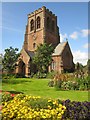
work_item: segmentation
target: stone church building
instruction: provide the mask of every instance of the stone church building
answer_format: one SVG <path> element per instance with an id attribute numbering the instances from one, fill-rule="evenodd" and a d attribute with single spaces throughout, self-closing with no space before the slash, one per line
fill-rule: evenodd
<path id="1" fill-rule="evenodd" d="M 20 58 L 19 56 L 17 63 L 16 72 L 16 73 L 21 74 L 22 74 L 28 77 L 31 73 L 36 71 L 36 66 L 32 64 L 32 59 L 34 55 L 35 50 L 36 50 L 38 45 L 41 44 L 45 43 L 52 44 L 52 45 L 55 49 L 53 55 L 52 53 L 52 58 L 53 60 L 51 64 L 48 68 L 49 71 L 57 71 L 61 73 L 63 71 L 73 71 L 74 69 L 73 57 L 72 53 L 70 49 L 70 47 L 67 41 L 62 43 L 60 43 L 59 28 L 57 25 L 57 16 L 47 9 L 46 8 L 44 5 L 43 7 L 36 10 L 30 14 L 28 14 L 28 21 L 26 27 L 24 42 L 21 52 Z"/>

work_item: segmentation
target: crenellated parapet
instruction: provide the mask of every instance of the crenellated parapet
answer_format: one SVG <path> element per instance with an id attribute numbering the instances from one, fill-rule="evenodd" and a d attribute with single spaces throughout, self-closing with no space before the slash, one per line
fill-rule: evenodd
<path id="1" fill-rule="evenodd" d="M 39 10 L 35 10 L 35 11 L 30 13 L 29 15 L 28 13 L 28 18 L 34 16 L 34 15 L 44 11 L 46 12 L 50 15 L 54 17 L 58 17 L 54 14 L 53 13 L 53 12 L 48 9 L 44 6 L 43 7 L 38 9 Z"/>

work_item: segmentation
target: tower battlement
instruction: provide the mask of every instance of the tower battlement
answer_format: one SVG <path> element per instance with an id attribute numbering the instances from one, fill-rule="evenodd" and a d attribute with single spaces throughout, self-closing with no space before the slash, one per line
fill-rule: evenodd
<path id="1" fill-rule="evenodd" d="M 31 17 L 35 15 L 36 14 L 41 13 L 39 12 L 44 12 L 44 11 L 48 13 L 50 15 L 54 17 L 58 17 L 54 14 L 53 13 L 53 12 L 48 9 L 44 6 L 41 8 L 39 8 L 33 12 L 32 11 L 29 15 L 28 13 L 28 17 Z"/>

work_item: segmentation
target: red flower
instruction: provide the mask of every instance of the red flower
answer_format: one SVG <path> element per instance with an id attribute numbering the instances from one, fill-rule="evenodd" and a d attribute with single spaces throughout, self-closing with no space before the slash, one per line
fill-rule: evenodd
<path id="1" fill-rule="evenodd" d="M 11 94 L 11 97 L 14 97 L 15 95 L 16 94 Z"/>
<path id="2" fill-rule="evenodd" d="M 0 90 L 0 93 L 2 93 L 2 90 Z"/>

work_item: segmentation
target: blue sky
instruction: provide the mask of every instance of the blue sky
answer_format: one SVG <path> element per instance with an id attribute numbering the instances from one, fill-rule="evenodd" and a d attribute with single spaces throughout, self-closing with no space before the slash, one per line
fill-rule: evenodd
<path id="1" fill-rule="evenodd" d="M 27 23 L 27 14 L 28 14 L 39 8 L 43 6 L 45 6 L 55 14 L 56 14 L 59 28 L 59 30 L 61 37 L 61 42 L 66 41 L 66 37 L 67 38 L 71 48 L 74 58 L 74 63 L 79 62 L 83 64 L 86 64 L 88 55 L 87 56 L 88 38 L 88 34 L 90 34 L 90 30 L 88 33 L 88 3 L 82 2 L 78 3 L 80 2 L 53 2 L 49 3 L 41 2 L 43 3 L 37 2 L 39 3 L 33 2 L 15 2 L 11 3 L 7 2 L 8 3 L 2 3 L 2 25 L 0 25 L 0 29 L 2 29 L 2 51 L 4 51 L 4 49 L 10 47 L 10 46 L 19 48 L 19 50 L 21 50 L 23 43 L 24 39 L 25 27 Z"/>

